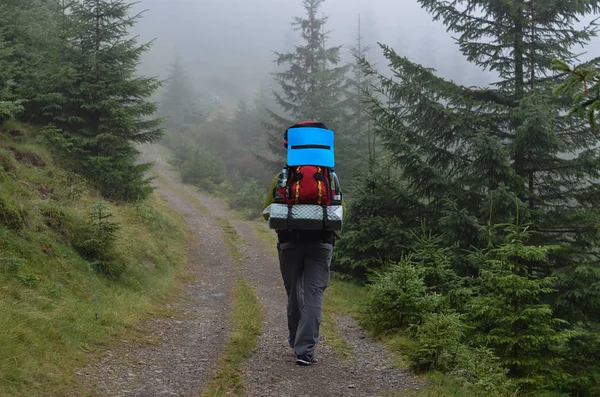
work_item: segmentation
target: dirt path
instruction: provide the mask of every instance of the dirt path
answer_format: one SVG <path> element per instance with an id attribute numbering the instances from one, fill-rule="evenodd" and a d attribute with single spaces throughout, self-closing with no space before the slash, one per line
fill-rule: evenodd
<path id="1" fill-rule="evenodd" d="M 180 184 L 164 160 L 162 152 L 153 147 L 144 150 L 144 160 L 156 161 L 159 174 L 157 181 L 159 192 L 173 208 L 183 213 L 189 226 L 197 237 L 188 248 L 190 269 L 198 277 L 184 285 L 184 299 L 174 307 L 185 313 L 184 318 L 173 320 L 167 319 L 153 322 L 149 327 L 152 338 L 158 337 L 160 342 L 151 346 L 131 348 L 126 345 L 113 352 L 102 362 L 82 373 L 87 383 L 96 383 L 99 395 L 116 396 L 198 396 L 202 385 L 212 373 L 228 334 L 225 314 L 230 310 L 232 282 L 237 272 L 256 287 L 258 296 L 266 315 L 254 356 L 241 368 L 248 396 L 355 396 L 408 395 L 408 391 L 418 389 L 419 384 L 406 373 L 393 369 L 392 362 L 382 347 L 373 341 L 349 318 L 339 317 L 338 322 L 340 334 L 353 349 L 356 359 L 344 362 L 322 339 L 317 347 L 318 364 L 310 367 L 296 366 L 294 353 L 287 343 L 285 295 L 271 232 L 266 226 L 236 219 L 221 200 L 196 192 L 193 188 Z M 215 218 L 226 218 L 245 242 L 238 250 L 245 256 L 237 270 L 226 251 L 222 231 Z"/>
<path id="2" fill-rule="evenodd" d="M 185 189 L 180 185 L 172 185 L 170 181 L 176 180 L 164 161 L 158 160 L 157 167 L 161 176 L 157 183 L 159 193 L 170 206 L 183 214 L 188 226 L 195 236 L 187 245 L 188 269 L 192 278 L 183 282 L 181 299 L 168 305 L 179 315 L 175 318 L 159 319 L 146 325 L 147 343 L 133 347 L 126 341 L 116 350 L 107 352 L 106 359 L 88 368 L 80 370 L 77 374 L 93 395 L 113 396 L 193 396 L 198 394 L 201 386 L 215 369 L 215 358 L 221 355 L 228 333 L 226 315 L 230 310 L 235 267 L 225 247 L 222 230 L 216 220 L 201 207 L 178 189 Z M 155 152 L 145 152 L 146 161 L 155 158 Z"/>
<path id="3" fill-rule="evenodd" d="M 392 392 L 401 393 L 406 390 L 418 388 L 418 384 L 406 373 L 393 369 L 391 358 L 387 358 L 383 347 L 367 338 L 365 333 L 348 318 L 338 321 L 339 332 L 353 349 L 356 359 L 351 362 L 343 361 L 331 349 L 322 337 L 315 351 L 320 363 L 309 367 L 300 367 L 295 364 L 295 354 L 287 342 L 286 310 L 285 308 L 286 296 L 279 270 L 277 257 L 273 250 L 273 245 L 257 237 L 255 229 L 246 222 L 233 222 L 241 236 L 249 243 L 246 248 L 246 252 L 250 259 L 242 269 L 245 277 L 256 286 L 259 298 L 267 314 L 254 359 L 248 361 L 244 367 L 243 372 L 248 396 L 372 396 L 378 396 Z"/>

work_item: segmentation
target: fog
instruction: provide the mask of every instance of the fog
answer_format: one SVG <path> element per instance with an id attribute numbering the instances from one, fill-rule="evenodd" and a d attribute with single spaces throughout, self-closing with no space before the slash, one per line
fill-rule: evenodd
<path id="1" fill-rule="evenodd" d="M 306 15 L 299 0 L 142 0 L 134 6 L 137 11 L 147 10 L 134 29 L 141 42 L 155 40 L 151 50 L 143 57 L 141 73 L 165 77 L 176 56 L 180 56 L 197 89 L 233 100 L 253 95 L 260 88 L 269 88 L 271 81 L 269 73 L 274 70 L 274 51 L 291 50 L 299 35 L 290 29 L 294 17 Z M 370 57 L 382 69 L 387 69 L 377 42 L 384 43 L 414 61 L 437 69 L 441 75 L 467 85 L 484 85 L 493 81 L 494 76 L 465 61 L 441 21 L 432 21 L 431 15 L 421 8 L 416 0 L 326 0 L 320 10 L 329 18 L 327 26 L 331 32 L 328 45 L 343 45 L 345 56 L 349 56 L 347 48 L 355 43 L 359 13 L 364 42 L 372 47 Z M 600 50 L 600 41 L 595 39 L 592 46 Z"/>

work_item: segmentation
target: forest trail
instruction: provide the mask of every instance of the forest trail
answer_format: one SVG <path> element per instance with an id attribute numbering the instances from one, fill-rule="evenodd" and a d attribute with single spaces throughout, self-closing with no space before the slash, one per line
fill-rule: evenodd
<path id="1" fill-rule="evenodd" d="M 337 355 L 322 336 L 316 351 L 319 364 L 308 367 L 296 366 L 294 353 L 287 343 L 286 297 L 280 274 L 273 232 L 263 224 L 238 219 L 222 200 L 197 192 L 193 187 L 180 183 L 159 146 L 144 147 L 142 161 L 155 161 L 156 183 L 159 193 L 170 206 L 183 214 L 193 234 L 188 247 L 188 268 L 192 275 L 181 288 L 181 299 L 168 305 L 179 314 L 174 318 L 159 319 L 146 324 L 148 344 L 124 342 L 118 348 L 108 352 L 105 359 L 77 373 L 91 395 L 110 396 L 201 396 L 203 386 L 213 376 L 230 332 L 228 321 L 233 301 L 233 283 L 236 277 L 241 277 L 254 286 L 265 316 L 253 356 L 244 363 L 241 370 L 247 396 L 412 396 L 421 384 L 409 374 L 394 368 L 392 360 L 381 345 L 372 340 L 348 317 L 338 317 L 338 331 L 352 349 L 354 357 L 349 360 Z M 233 258 L 228 244 L 224 222 L 235 229 L 239 258 Z"/>

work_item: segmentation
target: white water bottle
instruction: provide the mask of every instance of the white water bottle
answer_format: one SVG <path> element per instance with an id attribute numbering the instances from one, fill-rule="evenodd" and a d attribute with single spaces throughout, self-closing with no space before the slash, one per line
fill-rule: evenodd
<path id="1" fill-rule="evenodd" d="M 288 171 L 287 166 L 282 169 L 282 170 L 279 181 L 279 187 L 285 187 L 287 184 L 288 175 Z"/>

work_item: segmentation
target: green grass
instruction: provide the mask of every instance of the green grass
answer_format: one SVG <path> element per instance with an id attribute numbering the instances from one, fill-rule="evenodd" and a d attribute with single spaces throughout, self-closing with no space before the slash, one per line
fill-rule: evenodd
<path id="1" fill-rule="evenodd" d="M 240 237 L 236 230 L 227 219 L 219 217 L 214 217 L 214 218 L 223 230 L 224 236 L 224 241 L 228 252 L 233 260 L 238 263 L 246 257 L 240 251 L 239 247 L 247 244 L 245 240 Z"/>
<path id="2" fill-rule="evenodd" d="M 358 318 L 358 311 L 364 299 L 365 289 L 355 283 L 342 282 L 332 278 L 325 293 L 322 314 L 321 332 L 334 352 L 347 361 L 353 361 L 355 358 L 352 348 L 340 334 L 336 317 L 336 314 L 343 314 Z"/>
<path id="3" fill-rule="evenodd" d="M 44 149 L 35 145 L 28 135 L 36 132 L 26 126 L 18 126 L 27 134 L 15 141 L 0 133 L 0 147 L 6 157 L 8 147 L 40 155 L 46 164 L 42 167 L 14 159 L 10 173 L 0 171 L 0 202 L 2 206 L 0 218 L 0 341 L 0 396 L 65 395 L 68 390 L 77 389 L 75 370 L 100 357 L 103 352 L 123 339 L 132 340 L 143 336 L 143 322 L 153 316 L 171 314 L 161 309 L 161 303 L 174 298 L 178 278 L 184 273 L 186 236 L 183 220 L 154 193 L 145 203 L 134 205 L 108 205 L 119 227 L 115 251 L 127 267 L 120 279 L 114 280 L 101 275 L 73 249 L 72 242 L 80 224 L 86 221 L 90 206 L 102 199 L 87 187 L 84 181 L 54 165 L 52 159 Z"/>
<path id="4" fill-rule="evenodd" d="M 230 395 L 242 395 L 244 388 L 244 384 L 240 369 L 244 360 L 251 357 L 256 346 L 257 339 L 261 332 L 264 315 L 253 286 L 243 279 L 238 277 L 235 285 L 234 292 L 235 299 L 234 308 L 231 318 L 232 327 L 231 334 L 227 343 L 224 356 L 219 360 L 215 374 L 205 387 L 202 396 L 207 397 Z"/>

